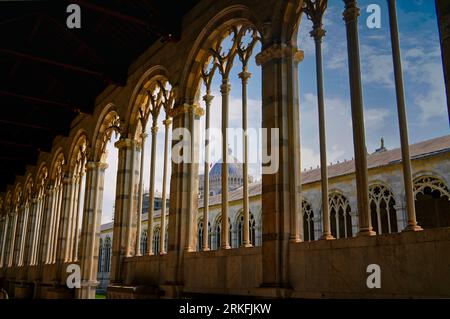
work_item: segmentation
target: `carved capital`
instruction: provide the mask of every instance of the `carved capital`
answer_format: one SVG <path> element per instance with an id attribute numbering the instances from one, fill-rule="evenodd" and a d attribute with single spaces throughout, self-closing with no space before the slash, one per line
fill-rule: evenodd
<path id="1" fill-rule="evenodd" d="M 345 3 L 345 9 L 343 13 L 344 20 L 347 24 L 352 22 L 356 22 L 360 14 L 360 10 L 358 6 L 357 5 L 357 1 L 355 0 L 343 0 Z"/>
<path id="2" fill-rule="evenodd" d="M 168 114 L 173 118 L 174 118 L 178 116 L 183 115 L 187 113 L 192 113 L 197 116 L 203 116 L 204 114 L 204 110 L 199 106 L 195 104 L 191 105 L 185 103 L 185 104 L 179 106 L 171 110 L 172 111 Z"/>
<path id="3" fill-rule="evenodd" d="M 108 164 L 107 163 L 99 162 L 89 162 L 87 163 L 86 164 L 86 170 L 97 170 L 95 169 L 102 170 L 106 170 L 108 168 Z"/>
<path id="4" fill-rule="evenodd" d="M 172 120 L 170 118 L 166 118 L 168 119 L 163 120 L 163 125 L 167 127 L 168 127 L 172 124 Z"/>
<path id="5" fill-rule="evenodd" d="M 321 41 L 324 36 L 326 35 L 326 31 L 323 28 L 319 27 L 314 29 L 310 32 L 311 38 L 312 36 L 315 40 L 316 41 Z"/>
<path id="6" fill-rule="evenodd" d="M 231 89 L 231 85 L 228 83 L 227 79 L 226 81 L 225 79 L 220 87 L 220 91 L 222 95 L 229 94 L 229 93 Z"/>
<path id="7" fill-rule="evenodd" d="M 274 44 L 256 55 L 256 63 L 260 66 L 265 64 L 274 59 L 280 59 L 284 57 L 293 57 L 296 62 L 302 61 L 303 55 L 303 51 L 299 50 L 296 48 L 289 45 L 283 44 Z"/>
<path id="8" fill-rule="evenodd" d="M 248 80 L 249 78 L 250 80 L 251 74 L 251 73 L 246 71 L 242 71 L 242 72 L 238 74 L 239 78 L 241 78 L 242 82 L 246 84 L 247 84 Z"/>
<path id="9" fill-rule="evenodd" d="M 204 100 L 207 106 L 209 106 L 214 98 L 214 96 L 210 94 L 207 94 L 203 96 L 203 100 Z"/>
<path id="10" fill-rule="evenodd" d="M 134 140 L 126 138 L 122 138 L 114 144 L 115 147 L 119 149 L 126 148 L 131 148 Z"/>

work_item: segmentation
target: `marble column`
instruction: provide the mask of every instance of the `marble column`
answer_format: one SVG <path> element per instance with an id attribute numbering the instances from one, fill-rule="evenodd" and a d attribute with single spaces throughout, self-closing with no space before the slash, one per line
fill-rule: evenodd
<path id="1" fill-rule="evenodd" d="M 441 53 L 443 65 L 445 80 L 446 91 L 449 122 L 450 125 L 450 2 L 447 0 L 435 0 L 437 16 L 440 34 L 441 49 Z"/>
<path id="2" fill-rule="evenodd" d="M 243 168 L 243 218 L 244 225 L 243 234 L 243 243 L 242 243 L 244 247 L 251 247 L 253 246 L 250 240 L 249 221 L 250 221 L 249 202 L 249 192 L 248 188 L 249 184 L 248 177 L 248 137 L 247 133 L 248 125 L 248 119 L 247 96 L 247 89 L 248 81 L 252 75 L 248 71 L 246 65 L 243 70 L 239 75 L 241 79 L 242 91 L 242 126 L 244 134 L 243 135 L 243 153 L 244 157 Z"/>
<path id="3" fill-rule="evenodd" d="M 121 271 L 124 258 L 134 255 L 135 241 L 136 221 L 136 208 L 134 200 L 136 198 L 135 193 L 138 180 L 135 168 L 137 167 L 136 162 L 139 159 L 137 155 L 136 144 L 134 140 L 126 138 L 122 138 L 114 144 L 118 151 L 118 164 L 116 186 L 116 193 L 112 249 L 111 270 L 110 280 L 113 285 L 122 282 Z"/>
<path id="4" fill-rule="evenodd" d="M 198 191 L 194 188 L 191 192 L 191 181 L 195 176 L 191 178 L 192 173 L 195 173 L 191 165 L 192 137 L 192 133 L 195 129 L 193 120 L 197 117 L 203 115 L 202 109 L 196 105 L 184 104 L 179 104 L 172 110 L 173 128 L 173 142 L 172 143 L 173 147 L 181 145 L 183 153 L 183 161 L 173 161 L 172 168 L 170 190 L 169 231 L 170 235 L 169 240 L 166 270 L 166 281 L 162 286 L 166 295 L 175 298 L 180 297 L 184 280 L 184 273 L 183 269 L 184 255 L 189 252 L 194 250 L 193 239 L 193 231 L 189 229 L 192 225 L 193 213 L 196 209 L 196 204 Z M 180 129 L 184 132 L 188 131 L 190 133 L 179 137 Z"/>
<path id="5" fill-rule="evenodd" d="M 167 171 L 170 159 L 168 155 L 169 147 L 169 132 L 170 126 L 172 122 L 170 118 L 166 117 L 166 118 L 163 122 L 165 129 L 165 133 L 164 131 L 165 136 L 164 143 L 163 174 L 162 197 L 161 216 L 160 221 L 161 219 L 160 236 L 160 254 L 165 254 L 167 253 L 165 245 L 166 223 L 166 206 L 167 192 L 166 187 L 167 189 Z"/>
<path id="6" fill-rule="evenodd" d="M 308 17 L 313 23 L 313 29 L 310 35 L 314 38 L 315 44 L 316 69 L 317 85 L 318 110 L 319 126 L 321 178 L 321 193 L 322 211 L 323 233 L 321 238 L 327 240 L 334 239 L 331 233 L 330 224 L 330 217 L 328 197 L 328 167 L 327 158 L 326 135 L 325 107 L 324 96 L 323 64 L 322 49 L 322 40 L 326 33 L 323 27 L 322 19 L 327 7 L 327 0 L 320 0 L 313 2 L 311 0 L 307 0 L 306 5 L 304 10 Z"/>
<path id="7" fill-rule="evenodd" d="M 140 162 L 139 177 L 138 201 L 137 210 L 137 227 L 136 231 L 135 256 L 141 256 L 142 254 L 146 254 L 146 252 L 141 252 L 141 235 L 142 229 L 141 231 L 142 213 L 143 202 L 144 188 L 143 179 L 144 175 L 145 155 L 145 141 L 148 135 L 144 131 L 141 135 Z M 144 125 L 141 126 L 144 127 Z"/>
<path id="8" fill-rule="evenodd" d="M 61 208 L 61 216 L 60 221 L 58 227 L 58 236 L 56 248 L 56 254 L 55 258 L 57 266 L 56 278 L 58 281 L 62 278 L 62 274 L 63 270 L 62 267 L 65 262 L 69 261 L 68 258 L 69 254 L 68 254 L 70 243 L 69 237 L 71 233 L 69 231 L 72 224 L 70 221 L 74 183 L 74 178 L 69 174 L 65 174 L 62 181 L 63 185 L 62 199 Z"/>
<path id="9" fill-rule="evenodd" d="M 153 117 L 153 123 L 151 129 L 151 151 L 150 174 L 149 197 L 148 220 L 147 225 L 148 223 L 147 230 L 147 250 L 146 255 L 152 255 L 156 252 L 153 251 L 153 243 L 154 211 L 155 176 L 156 160 L 156 153 L 157 135 L 158 129 L 157 122 L 157 118 Z"/>
<path id="10" fill-rule="evenodd" d="M 348 57 L 351 104 L 353 135 L 355 158 L 355 172 L 356 178 L 357 200 L 359 219 L 359 236 L 367 236 L 376 235 L 372 228 L 369 206 L 368 187 L 367 152 L 365 139 L 364 112 L 362 87 L 359 44 L 358 18 L 361 13 L 356 0 L 343 0 L 345 4 L 345 9 L 343 15 L 346 25 Z"/>
<path id="11" fill-rule="evenodd" d="M 3 220 L 3 226 L 1 236 L 2 236 L 1 240 L 0 263 L 0 268 L 6 268 L 5 258 L 5 254 L 7 237 L 7 233 L 9 225 L 8 225 L 10 221 L 9 220 L 9 215 L 6 213 Z"/>
<path id="12" fill-rule="evenodd" d="M 37 201 L 37 197 L 33 195 L 32 195 L 30 200 L 30 204 L 26 232 L 24 244 L 23 265 L 27 266 L 31 265 L 32 249 L 32 244 L 33 232 L 35 227 L 36 217 Z"/>
<path id="13" fill-rule="evenodd" d="M 262 67 L 262 129 L 268 131 L 268 141 L 262 140 L 263 148 L 267 148 L 266 153 L 273 157 L 270 166 L 278 169 L 266 169 L 267 164 L 263 165 L 262 186 L 262 287 L 270 288 L 275 296 L 285 296 L 290 289 L 289 278 L 289 241 L 300 241 L 299 231 L 302 227 L 302 218 L 298 218 L 298 212 L 301 207 L 300 192 L 301 188 L 300 177 L 300 147 L 298 89 L 298 63 L 303 55 L 297 48 L 289 45 L 270 42 L 263 44 L 263 51 L 256 56 L 256 63 Z M 278 136 L 276 140 L 272 136 L 278 129 Z"/>
<path id="14" fill-rule="evenodd" d="M 208 86 L 207 92 L 203 98 L 205 102 L 205 152 L 204 175 L 204 182 L 203 215 L 203 236 L 202 251 L 209 251 L 211 247 L 209 247 L 209 226 L 208 228 L 209 220 L 209 202 L 210 194 L 209 181 L 210 159 L 210 120 L 211 104 L 214 96 L 210 94 L 210 89 Z"/>
<path id="15" fill-rule="evenodd" d="M 86 174 L 85 197 L 83 211 L 83 217 L 81 237 L 80 257 L 81 277 L 81 288 L 77 288 L 75 296 L 79 299 L 94 299 L 97 285 L 97 273 L 98 251 L 102 210 L 102 205 L 104 181 L 104 175 L 105 171 L 108 166 L 106 163 L 96 162 L 88 162 L 86 165 Z"/>
<path id="16" fill-rule="evenodd" d="M 221 88 L 220 88 L 222 96 L 222 152 L 221 175 L 221 214 L 222 218 L 221 229 L 221 249 L 230 249 L 229 226 L 228 213 L 229 215 L 228 192 L 228 158 L 229 152 L 228 147 L 228 136 L 227 132 L 229 125 L 228 123 L 229 119 L 229 95 L 231 87 L 227 78 L 223 78 Z"/>
<path id="17" fill-rule="evenodd" d="M 408 219 L 408 224 L 404 231 L 419 231 L 423 229 L 417 224 L 415 208 L 411 163 L 409 145 L 408 128 L 405 101 L 401 55 L 397 19 L 396 4 L 396 0 L 388 0 L 391 40 L 393 59 L 395 82 L 397 103 L 398 117 L 400 133 L 402 160 L 403 179 L 407 205 Z"/>
<path id="18" fill-rule="evenodd" d="M 52 185 L 48 185 L 46 190 L 46 194 L 44 202 L 41 227 L 39 237 L 38 252 L 39 250 L 38 259 L 38 264 L 46 264 L 48 261 L 50 246 L 50 236 L 52 217 L 53 213 L 54 197 L 55 189 Z"/>
<path id="19" fill-rule="evenodd" d="M 74 187 L 75 197 L 73 203 L 73 212 L 74 224 L 72 228 L 72 232 L 71 255 L 71 261 L 78 261 L 79 257 L 80 237 L 80 213 L 83 214 L 84 208 L 82 204 L 83 199 L 81 195 L 82 191 L 83 172 L 80 172 L 77 177 L 77 182 L 75 188 Z M 84 200 L 86 200 L 86 194 Z M 85 187 L 86 190 L 86 184 Z"/>

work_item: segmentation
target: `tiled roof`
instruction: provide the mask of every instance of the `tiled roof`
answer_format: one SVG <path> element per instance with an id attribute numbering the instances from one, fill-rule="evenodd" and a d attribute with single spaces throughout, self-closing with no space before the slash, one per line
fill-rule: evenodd
<path id="1" fill-rule="evenodd" d="M 450 152 L 450 135 L 447 135 L 411 145 L 410 148 L 410 155 L 413 160 L 441 153 Z M 399 148 L 398 148 L 382 152 L 369 154 L 367 157 L 368 165 L 369 169 L 395 164 L 401 162 L 401 149 Z M 354 160 L 347 161 L 328 166 L 328 173 L 330 178 L 341 176 L 354 173 L 355 169 Z M 306 184 L 320 181 L 321 177 L 320 172 L 320 168 L 316 168 L 308 171 L 303 171 L 301 175 L 302 184 Z M 261 194 L 262 188 L 261 182 L 260 182 L 249 185 L 249 196 L 253 196 Z M 242 187 L 230 192 L 229 193 L 229 201 L 242 199 Z M 221 195 L 210 196 L 210 205 L 221 204 Z M 199 201 L 199 208 L 203 208 L 203 197 Z"/>
<path id="2" fill-rule="evenodd" d="M 410 146 L 410 154 L 412 159 L 416 159 L 440 153 L 449 152 L 450 150 L 450 135 L 447 135 L 418 143 Z M 401 162 L 401 151 L 400 147 L 395 149 L 389 150 L 382 152 L 369 154 L 367 157 L 368 169 L 384 166 Z M 355 169 L 354 160 L 347 161 L 328 166 L 328 172 L 329 178 L 331 178 L 354 173 Z M 301 178 L 302 184 L 306 184 L 321 181 L 320 167 L 312 170 L 302 172 Z"/>

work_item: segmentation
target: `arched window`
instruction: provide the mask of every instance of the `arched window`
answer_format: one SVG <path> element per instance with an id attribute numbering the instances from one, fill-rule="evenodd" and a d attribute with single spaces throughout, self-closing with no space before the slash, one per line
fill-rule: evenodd
<path id="1" fill-rule="evenodd" d="M 160 252 L 160 227 L 156 227 L 154 228 L 153 237 L 153 253 L 155 254 L 159 254 Z"/>
<path id="2" fill-rule="evenodd" d="M 147 251 L 147 230 L 143 230 L 141 234 L 141 240 L 140 245 L 141 255 L 145 255 Z"/>
<path id="3" fill-rule="evenodd" d="M 369 201 L 371 214 L 371 218 L 373 229 L 378 234 L 398 232 L 396 213 L 395 208 L 395 201 L 392 193 L 386 186 L 377 184 L 378 185 L 371 185 L 369 188 Z"/>
<path id="4" fill-rule="evenodd" d="M 215 242 L 214 249 L 218 249 L 220 248 L 221 240 L 221 219 L 218 219 L 215 226 Z"/>
<path id="5" fill-rule="evenodd" d="M 432 176 L 422 176 L 415 179 L 414 181 L 415 205 L 418 224 L 425 229 L 443 227 L 450 227 L 450 193 L 448 187 L 442 179 Z"/>
<path id="6" fill-rule="evenodd" d="M 203 237 L 203 221 L 199 221 L 197 231 L 197 251 L 202 251 Z"/>
<path id="7" fill-rule="evenodd" d="M 242 214 L 241 213 L 237 223 L 237 246 L 240 247 L 243 245 L 244 225 L 244 218 Z"/>
<path id="8" fill-rule="evenodd" d="M 208 224 L 208 246 L 211 250 L 212 248 L 212 237 L 213 239 L 212 230 L 211 224 L 209 221 Z"/>
<path id="9" fill-rule="evenodd" d="M 244 242 L 243 243 L 244 233 L 244 218 L 243 214 L 240 214 L 237 224 L 237 239 L 236 237 L 237 243 L 237 247 L 239 247 L 243 246 Z M 253 214 L 251 213 L 250 212 L 249 219 L 249 236 L 250 244 L 253 246 L 257 245 L 256 244 L 256 221 Z"/>
<path id="10" fill-rule="evenodd" d="M 167 223 L 166 228 L 164 242 L 165 250 L 164 250 L 167 254 L 168 250 L 168 235 L 169 237 L 168 229 L 168 225 Z"/>
<path id="11" fill-rule="evenodd" d="M 303 222 L 303 226 L 304 240 L 307 241 L 313 241 L 315 240 L 314 235 L 314 214 L 311 206 L 306 200 L 302 200 L 302 206 Z"/>
<path id="12" fill-rule="evenodd" d="M 108 235 L 105 240 L 104 247 L 104 262 L 105 266 L 104 268 L 104 272 L 110 272 L 111 256 L 111 250 L 112 248 L 111 243 L 111 239 Z"/>
<path id="13" fill-rule="evenodd" d="M 98 272 L 102 272 L 103 266 L 103 241 L 101 237 L 99 243 L 99 247 L 98 264 Z"/>
<path id="14" fill-rule="evenodd" d="M 347 238 L 352 237 L 352 226 L 350 213 L 351 209 L 348 199 L 343 195 L 339 193 L 335 192 L 329 195 L 329 200 L 330 218 L 331 232 L 334 237 L 338 239 L 341 238 Z"/>

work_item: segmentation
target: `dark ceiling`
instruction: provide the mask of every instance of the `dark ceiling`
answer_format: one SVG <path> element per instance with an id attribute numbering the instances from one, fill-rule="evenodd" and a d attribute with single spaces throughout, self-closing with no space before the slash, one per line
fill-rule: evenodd
<path id="1" fill-rule="evenodd" d="M 24 175 L 26 165 L 35 165 L 40 151 L 51 152 L 52 141 L 58 135 L 68 136 L 70 124 L 80 112 L 89 114 L 93 112 L 95 98 L 110 84 L 121 86 L 125 85 L 130 64 L 150 46 L 157 41 L 177 41 L 180 36 L 182 18 L 199 0 L 111 0 L 107 1 L 89 0 L 81 1 L 73 0 L 67 1 L 0 1 L 0 191 L 5 191 L 7 185 L 14 183 L 16 175 Z M 65 23 L 69 14 L 65 11 L 70 3 L 77 3 L 81 9 L 81 29 L 69 29 Z"/>

